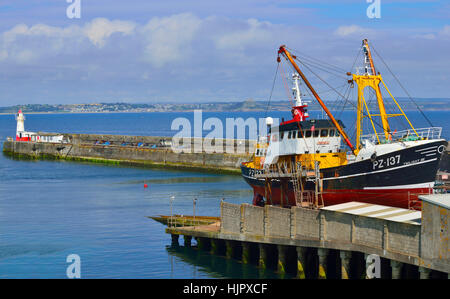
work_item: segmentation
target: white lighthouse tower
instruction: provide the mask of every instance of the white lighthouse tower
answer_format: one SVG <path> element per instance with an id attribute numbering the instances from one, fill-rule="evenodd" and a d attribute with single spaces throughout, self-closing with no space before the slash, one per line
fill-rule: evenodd
<path id="1" fill-rule="evenodd" d="M 23 114 L 22 110 L 20 109 L 16 115 L 17 126 L 16 133 L 16 140 L 21 140 L 22 137 L 22 133 L 26 132 L 25 131 L 24 126 L 25 117 Z"/>

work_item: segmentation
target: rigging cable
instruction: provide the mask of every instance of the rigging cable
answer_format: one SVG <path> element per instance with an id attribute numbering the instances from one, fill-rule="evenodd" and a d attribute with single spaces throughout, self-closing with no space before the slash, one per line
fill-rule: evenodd
<path id="1" fill-rule="evenodd" d="M 270 104 L 274 89 L 278 72 L 279 70 L 279 63 L 277 63 L 276 71 L 275 72 L 274 77 L 270 94 L 267 105 L 264 116 L 264 118 L 266 118 L 268 109 L 269 109 Z"/>
<path id="2" fill-rule="evenodd" d="M 423 112 L 417 104 L 404 87 L 399 80 L 391 70 L 387 64 L 381 56 L 372 45 L 371 47 L 386 67 L 391 74 L 395 79 L 400 86 L 407 95 L 409 98 L 415 105 L 422 115 L 424 117 L 431 127 L 433 127 L 433 125 L 426 115 Z"/>

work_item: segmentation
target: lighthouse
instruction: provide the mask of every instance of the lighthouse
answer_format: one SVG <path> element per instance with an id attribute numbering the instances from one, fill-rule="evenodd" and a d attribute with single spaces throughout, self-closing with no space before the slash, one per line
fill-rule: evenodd
<path id="1" fill-rule="evenodd" d="M 22 110 L 20 109 L 16 115 L 17 126 L 16 133 L 16 139 L 17 141 L 21 141 L 23 137 L 22 138 L 22 134 L 25 130 L 24 127 L 24 123 L 25 117 L 23 114 Z"/>

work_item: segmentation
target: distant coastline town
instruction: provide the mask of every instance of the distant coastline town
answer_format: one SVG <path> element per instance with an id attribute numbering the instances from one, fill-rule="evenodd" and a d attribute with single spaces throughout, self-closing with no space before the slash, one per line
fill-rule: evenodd
<path id="1" fill-rule="evenodd" d="M 225 111 L 229 112 L 244 111 L 282 111 L 287 111 L 291 108 L 288 101 L 273 101 L 269 103 L 265 101 L 255 101 L 249 98 L 248 100 L 239 102 L 218 102 L 196 103 L 126 103 L 122 102 L 112 103 L 61 104 L 29 104 L 0 107 L 0 114 L 7 114 L 16 113 L 20 109 L 25 113 L 106 113 L 169 112 L 188 112 L 196 110 L 201 110 L 205 112 L 216 112 Z M 450 111 L 450 98 L 420 98 L 413 101 L 408 98 L 398 98 L 399 105 L 405 110 L 417 110 L 417 107 L 424 111 Z M 329 103 L 330 107 L 335 106 L 335 110 L 355 110 L 351 103 L 336 102 L 334 103 Z M 315 101 L 309 100 L 309 110 L 320 110 L 320 106 Z M 375 107 L 376 103 L 372 103 L 371 106 Z"/>

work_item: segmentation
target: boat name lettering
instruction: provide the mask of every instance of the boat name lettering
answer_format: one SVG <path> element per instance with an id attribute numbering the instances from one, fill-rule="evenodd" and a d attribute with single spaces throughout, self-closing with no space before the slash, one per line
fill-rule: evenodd
<path id="1" fill-rule="evenodd" d="M 404 165 L 414 164 L 420 162 L 425 161 L 425 158 L 420 158 L 422 159 L 418 159 L 410 161 L 404 163 Z"/>

